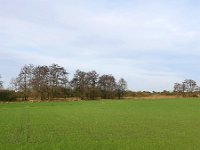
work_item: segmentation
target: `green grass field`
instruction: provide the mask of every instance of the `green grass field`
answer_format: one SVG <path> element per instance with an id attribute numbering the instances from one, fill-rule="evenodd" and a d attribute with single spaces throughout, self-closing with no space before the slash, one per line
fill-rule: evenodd
<path id="1" fill-rule="evenodd" d="M 0 150 L 73 150 L 77 149 L 92 150 L 200 150 L 200 99 L 174 99 L 166 100 L 149 100 L 127 101 L 86 101 L 78 102 L 26 103 L 0 104 Z"/>

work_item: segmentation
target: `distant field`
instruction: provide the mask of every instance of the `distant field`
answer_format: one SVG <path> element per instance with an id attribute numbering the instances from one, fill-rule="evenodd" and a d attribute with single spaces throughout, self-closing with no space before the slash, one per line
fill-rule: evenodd
<path id="1" fill-rule="evenodd" d="M 108 101 L 85 101 L 79 102 L 29 103 L 0 104 L 0 150 L 73 150 L 77 149 L 90 150 L 200 150 L 200 99 L 163 99 L 161 100 L 148 100 L 120 101 L 116 100 Z"/>

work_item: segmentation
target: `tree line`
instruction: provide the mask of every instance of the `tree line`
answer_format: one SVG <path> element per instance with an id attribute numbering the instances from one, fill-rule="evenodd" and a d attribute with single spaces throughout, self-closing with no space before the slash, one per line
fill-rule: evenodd
<path id="1" fill-rule="evenodd" d="M 21 69 L 17 77 L 11 80 L 11 86 L 13 90 L 17 95 L 17 97 L 22 99 L 26 101 L 26 100 L 33 99 L 48 100 L 63 99 L 75 97 L 76 98 L 91 100 L 100 99 L 112 99 L 117 98 L 122 99 L 127 89 L 127 82 L 122 78 L 117 81 L 113 75 L 109 74 L 100 75 L 94 70 L 88 72 L 77 70 L 76 71 L 71 80 L 69 80 L 68 73 L 65 68 L 57 64 L 53 64 L 49 66 L 44 65 L 40 65 L 36 66 L 30 64 L 28 65 L 24 65 Z M 0 82 L 0 86 L 3 86 L 2 82 Z"/>
<path id="2" fill-rule="evenodd" d="M 186 79 L 181 83 L 175 83 L 174 86 L 174 91 L 176 95 L 194 97 L 198 97 L 200 90 L 200 88 L 197 84 L 197 82 L 191 79 Z"/>
<path id="3" fill-rule="evenodd" d="M 127 86 L 127 82 L 122 78 L 117 81 L 113 75 L 109 74 L 100 75 L 94 70 L 87 72 L 79 70 L 76 70 L 71 80 L 68 78 L 69 74 L 64 67 L 60 66 L 57 64 L 53 64 L 49 66 L 44 65 L 40 65 L 36 66 L 29 64 L 22 67 L 19 73 L 16 77 L 12 79 L 10 84 L 13 90 L 7 90 L 3 89 L 3 81 L 1 81 L 1 74 L 0 77 L 0 101 L 7 101 L 16 100 L 16 98 L 23 100 L 35 99 L 38 100 L 50 100 L 61 99 L 74 98 L 91 100 L 100 99 L 111 99 L 118 98 L 120 99 L 126 96 L 127 98 L 136 97 L 166 96 L 191 97 L 198 97 L 200 94 L 200 88 L 194 80 L 190 79 L 186 79 L 180 83 L 174 83 L 173 91 L 169 91 L 165 90 L 161 92 L 149 91 L 134 91 L 128 90 Z"/>

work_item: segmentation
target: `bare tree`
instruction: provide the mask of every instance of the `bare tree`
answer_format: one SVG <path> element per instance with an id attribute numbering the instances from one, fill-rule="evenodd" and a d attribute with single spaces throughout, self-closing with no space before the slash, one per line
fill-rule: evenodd
<path id="1" fill-rule="evenodd" d="M 78 70 L 77 70 L 75 74 L 74 73 L 74 78 L 72 79 L 71 84 L 73 88 L 73 92 L 74 91 L 76 96 L 80 97 L 82 99 L 96 99 L 98 96 L 98 86 L 97 88 L 98 78 L 99 74 L 95 71 L 86 72 Z"/>
<path id="2" fill-rule="evenodd" d="M 101 97 L 105 99 L 110 99 L 115 97 L 116 84 L 116 80 L 115 80 L 114 76 L 110 75 L 101 75 L 103 76 L 99 77 L 98 86 L 101 91 Z"/>
<path id="3" fill-rule="evenodd" d="M 63 93 L 65 100 L 66 98 L 66 97 L 70 95 L 71 89 L 69 81 L 68 76 L 69 73 L 63 68 L 61 75 L 59 81 L 60 79 L 60 84 L 62 95 Z"/>
<path id="4" fill-rule="evenodd" d="M 86 97 L 86 89 L 87 81 L 86 79 L 87 73 L 83 71 L 77 70 L 75 74 L 74 75 L 73 80 L 72 78 L 71 84 L 73 88 L 73 92 L 74 91 L 76 96 L 80 97 L 81 99 L 85 99 Z"/>
<path id="5" fill-rule="evenodd" d="M 174 86 L 174 92 L 178 93 L 176 94 L 181 94 L 183 96 L 197 96 L 197 92 L 199 91 L 199 88 L 196 82 L 197 81 L 195 81 L 191 79 L 185 79 L 187 80 L 183 80 L 185 81 L 181 83 L 175 83 Z"/>
<path id="6" fill-rule="evenodd" d="M 24 100 L 28 100 L 29 95 L 31 91 L 32 87 L 31 88 L 32 84 L 31 85 L 32 75 L 34 74 L 32 74 L 34 66 L 30 64 L 31 65 L 25 65 L 21 70 L 17 78 L 16 77 L 16 82 L 18 85 L 18 90 L 22 92 L 23 94 L 23 96 Z"/>
<path id="7" fill-rule="evenodd" d="M 38 66 L 34 68 L 33 73 L 33 77 L 31 82 L 32 84 L 33 90 L 35 94 L 33 94 L 37 97 L 40 97 L 41 101 L 42 100 L 49 98 L 49 68 L 46 66 Z"/>
<path id="8" fill-rule="evenodd" d="M 184 79 L 183 85 L 185 86 L 186 92 L 190 92 L 190 93 L 195 91 L 197 89 L 197 85 L 196 81 L 195 81 L 191 79 L 186 79 L 185 81 Z"/>
<path id="9" fill-rule="evenodd" d="M 93 70 L 93 71 L 88 72 L 86 75 L 86 80 L 87 86 L 86 84 L 87 90 L 87 98 L 90 99 L 96 99 L 98 96 L 98 88 L 97 86 L 99 74 L 97 72 Z"/>
<path id="10" fill-rule="evenodd" d="M 60 66 L 57 64 L 51 64 L 53 65 L 49 66 L 49 80 L 51 91 L 51 97 L 54 98 L 57 96 L 59 96 L 59 91 L 58 89 L 64 85 L 65 87 L 68 81 L 66 80 L 68 80 L 67 77 L 68 73 L 66 72 L 65 68 Z"/>
<path id="11" fill-rule="evenodd" d="M 117 90 L 118 98 L 121 99 L 124 95 L 127 89 L 127 82 L 122 78 L 118 81 L 117 86 Z"/>
<path id="12" fill-rule="evenodd" d="M 184 92 L 183 84 L 179 83 L 175 83 L 174 86 L 174 92 Z"/>
<path id="13" fill-rule="evenodd" d="M 18 84 L 16 78 L 12 78 L 10 81 L 10 86 L 8 87 L 12 90 L 17 92 L 19 89 Z"/>
<path id="14" fill-rule="evenodd" d="M 1 89 L 3 89 L 3 81 L 1 79 L 2 78 L 0 74 L 0 90 Z"/>

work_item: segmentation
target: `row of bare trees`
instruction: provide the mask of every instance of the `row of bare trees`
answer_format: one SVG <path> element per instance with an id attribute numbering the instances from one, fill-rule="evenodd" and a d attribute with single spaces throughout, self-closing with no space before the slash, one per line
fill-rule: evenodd
<path id="1" fill-rule="evenodd" d="M 92 71 L 86 72 L 79 70 L 76 71 L 72 79 L 73 80 L 69 80 L 68 75 L 69 74 L 64 67 L 62 67 L 57 64 L 53 64 L 49 66 L 41 65 L 43 66 L 26 65 L 22 68 L 19 74 L 16 78 L 11 80 L 12 87 L 14 90 L 21 94 L 21 96 L 24 100 L 28 100 L 29 98 L 42 99 L 40 100 L 53 99 L 72 97 L 78 97 L 82 99 L 96 99 L 100 98 L 107 99 L 111 99 L 116 97 L 121 98 L 123 97 L 127 89 L 127 83 L 122 77 L 117 83 L 114 76 L 110 75 L 99 75 L 96 71 Z"/>
<path id="2" fill-rule="evenodd" d="M 187 96 L 196 95 L 199 93 L 200 89 L 200 88 L 197 84 L 196 81 L 195 81 L 191 79 L 187 79 L 185 80 L 181 83 L 175 83 L 174 86 L 174 92 L 179 95 Z"/>

